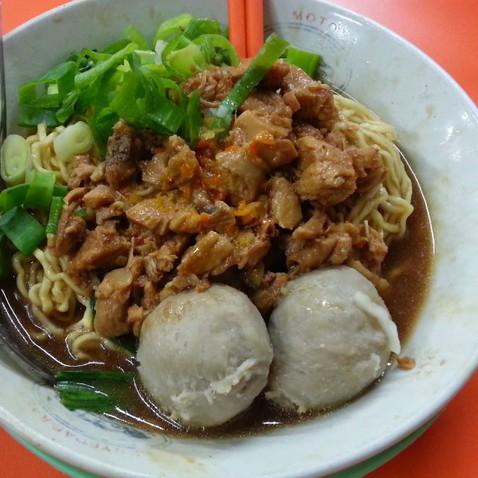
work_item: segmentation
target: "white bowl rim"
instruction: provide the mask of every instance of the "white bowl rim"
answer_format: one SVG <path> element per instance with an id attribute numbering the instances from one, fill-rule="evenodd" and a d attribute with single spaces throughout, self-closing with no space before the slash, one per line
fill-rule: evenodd
<path id="1" fill-rule="evenodd" d="M 395 429 L 392 440 L 378 447 L 373 443 L 364 454 L 364 449 L 360 449 L 356 455 L 351 454 L 346 462 L 342 462 L 337 468 L 332 468 L 326 473 L 332 473 L 356 464 L 379 453 L 407 436 L 438 414 L 456 394 L 476 370 L 478 366 L 478 349 L 473 357 L 469 357 L 468 366 L 463 368 L 455 380 L 431 407 L 407 422 L 401 427 Z M 346 8 L 336 5 L 326 0 L 317 0 L 321 3 L 340 13 L 363 23 L 368 24 L 394 38 L 406 48 L 411 50 L 436 71 L 438 75 L 445 77 L 454 90 L 454 94 L 459 96 L 467 105 L 470 110 L 474 112 L 475 117 L 478 118 L 478 108 L 467 93 L 463 90 L 452 76 L 442 67 L 417 47 L 388 28 L 369 18 Z M 72 460 L 71 450 L 56 443 L 49 441 L 43 444 L 41 434 L 32 433 L 25 424 L 0 406 L 0 422 L 6 429 L 10 429 L 18 436 L 51 455 L 79 467 L 85 466 L 83 459 L 79 456 Z M 80 2 L 73 2 L 57 7 L 30 20 L 5 36 L 5 41 L 8 42 L 22 31 L 65 9 L 69 12 L 81 7 L 86 0 Z M 310 469 L 301 474 L 293 475 L 297 477 L 312 477 Z M 94 471 L 101 473 L 107 470 L 99 463 Z"/>

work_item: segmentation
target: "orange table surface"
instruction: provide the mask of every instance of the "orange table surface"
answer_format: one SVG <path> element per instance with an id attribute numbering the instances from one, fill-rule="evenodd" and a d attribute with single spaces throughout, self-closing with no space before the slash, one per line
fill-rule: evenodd
<path id="1" fill-rule="evenodd" d="M 372 18 L 413 43 L 448 71 L 474 101 L 478 104 L 478 12 L 476 0 L 336 0 L 335 3 Z M 427 431 L 407 449 L 377 470 L 369 474 L 367 478 L 478 478 L 478 371 L 472 378 Z M 0 477 L 5 478 L 54 478 L 66 476 L 42 461 L 15 441 L 4 431 L 0 429 Z M 42 12 L 65 3 L 61 0 L 3 0 L 3 29 L 7 32 Z"/>

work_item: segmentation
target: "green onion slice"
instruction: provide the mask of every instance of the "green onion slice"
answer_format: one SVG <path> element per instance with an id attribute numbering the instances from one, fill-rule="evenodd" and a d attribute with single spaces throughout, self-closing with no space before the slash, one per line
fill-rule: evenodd
<path id="1" fill-rule="evenodd" d="M 33 170 L 31 176 L 30 184 L 23 203 L 25 208 L 36 208 L 49 210 L 55 184 L 56 178 L 55 174 L 52 172 L 46 172 L 35 170 Z"/>
<path id="2" fill-rule="evenodd" d="M 112 133 L 112 127 L 121 118 L 136 128 L 151 128 L 157 133 L 167 135 L 184 129 L 193 130 L 184 125 L 186 113 L 189 102 L 179 82 L 213 65 L 231 64 L 236 65 L 239 61 L 237 54 L 227 38 L 227 33 L 215 19 L 195 18 L 188 14 L 183 14 L 162 23 L 158 29 L 152 49 L 140 31 L 131 26 L 124 33 L 127 38 L 115 42 L 100 51 L 85 49 L 78 53 L 73 53 L 62 63 L 45 74 L 37 81 L 24 84 L 19 89 L 20 110 L 19 121 L 20 126 L 34 127 L 43 122 L 49 127 L 65 124 L 73 118 L 88 123 L 100 153 L 105 154 L 107 139 Z"/>
<path id="3" fill-rule="evenodd" d="M 289 63 L 299 67 L 311 77 L 315 78 L 317 74 L 317 69 L 321 60 L 321 56 L 318 54 L 310 52 L 290 46 L 288 46 L 285 60 Z"/>
<path id="4" fill-rule="evenodd" d="M 56 117 L 56 111 L 61 105 L 63 101 L 75 88 L 75 78 L 76 64 L 72 61 L 66 61 L 49 71 L 37 81 L 24 84 L 19 87 L 19 101 L 20 109 L 18 122 L 20 126 L 35 127 L 40 123 L 46 123 L 47 126 L 52 127 L 61 124 Z"/>
<path id="5" fill-rule="evenodd" d="M 137 49 L 143 50 L 147 50 L 150 48 L 148 43 L 143 34 L 136 28 L 132 26 L 130 26 L 126 29 L 125 33 L 125 37 L 129 40 L 131 41 L 131 43 L 137 44 Z"/>
<path id="6" fill-rule="evenodd" d="M 197 19 L 192 19 L 185 29 L 184 34 L 187 38 L 193 39 L 197 38 L 202 35 L 207 34 L 221 34 L 225 39 L 225 35 L 218 21 L 212 19 L 204 18 L 195 18 Z"/>
<path id="7" fill-rule="evenodd" d="M 57 196 L 61 197 L 65 197 L 69 190 L 67 186 L 63 185 L 59 185 L 55 184 L 53 190 L 53 196 Z"/>
<path id="8" fill-rule="evenodd" d="M 149 127 L 158 132 L 167 135 L 171 135 L 177 133 L 183 122 L 186 116 L 186 113 L 184 109 L 164 97 L 158 97 L 156 101 L 158 106 L 154 110 L 147 113 L 146 117 Z"/>
<path id="9" fill-rule="evenodd" d="M 45 234 L 57 234 L 58 226 L 62 211 L 64 202 L 63 203 L 63 198 L 56 196 L 52 196 L 51 202 L 48 221 L 45 230 Z"/>
<path id="10" fill-rule="evenodd" d="M 207 63 L 219 66 L 223 64 L 228 64 L 236 67 L 239 63 L 239 58 L 236 51 L 228 39 L 221 35 L 217 34 L 203 34 L 193 40 L 193 43 L 199 45 L 205 57 Z"/>
<path id="11" fill-rule="evenodd" d="M 19 251 L 25 256 L 31 255 L 45 237 L 45 229 L 40 223 L 21 207 L 17 206 L 8 211 L 0 217 L 0 229 L 10 240 Z"/>
<path id="12" fill-rule="evenodd" d="M 27 192 L 29 188 L 29 185 L 24 183 L 2 190 L 0 194 L 0 211 L 5 212 L 17 206 L 21 206 L 25 199 Z"/>
<path id="13" fill-rule="evenodd" d="M 182 135 L 189 144 L 194 147 L 199 138 L 200 130 L 203 123 L 203 119 L 200 107 L 200 95 L 199 90 L 194 90 L 191 95 L 190 95 L 186 110 L 186 115 L 184 123 L 182 129 Z"/>
<path id="14" fill-rule="evenodd" d="M 31 184 L 25 183 L 2 190 L 0 194 L 0 211 L 5 212 L 15 207 L 24 205 L 26 196 Z M 62 198 L 68 193 L 68 187 L 63 185 L 58 185 L 54 184 L 52 191 L 52 201 L 55 197 Z"/>
<path id="15" fill-rule="evenodd" d="M 0 155 L 0 175 L 8 187 L 24 183 L 32 167 L 32 162 L 30 148 L 25 138 L 16 134 L 10 134 L 5 139 L 2 145 Z"/>
<path id="16" fill-rule="evenodd" d="M 184 37 L 179 38 L 170 42 L 162 52 L 162 63 L 180 80 L 184 80 L 207 68 L 208 64 L 205 56 L 199 45 L 191 42 Z M 187 41 L 187 44 L 183 46 L 180 45 Z"/>
<path id="17" fill-rule="evenodd" d="M 92 84 L 96 80 L 98 79 L 110 69 L 119 64 L 130 54 L 135 50 L 138 49 L 138 45 L 134 43 L 130 43 L 112 55 L 106 60 L 97 64 L 90 69 L 77 74 L 75 78 L 75 86 L 80 89 L 85 88 Z"/>
<path id="18" fill-rule="evenodd" d="M 154 40 L 154 44 L 156 44 L 158 40 L 169 40 L 172 36 L 183 33 L 193 19 L 194 17 L 189 14 L 182 14 L 167 20 L 162 23 L 159 27 L 155 36 Z"/>
<path id="19" fill-rule="evenodd" d="M 216 121 L 213 121 L 213 128 L 223 129 L 227 131 L 231 122 L 233 113 L 249 95 L 269 70 L 277 59 L 278 60 L 289 44 L 273 32 L 267 39 L 241 78 L 236 83 L 226 98 L 223 100 L 214 114 Z"/>

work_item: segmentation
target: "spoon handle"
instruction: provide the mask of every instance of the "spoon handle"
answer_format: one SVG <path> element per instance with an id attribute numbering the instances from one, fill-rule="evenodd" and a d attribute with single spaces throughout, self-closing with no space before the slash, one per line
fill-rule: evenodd
<path id="1" fill-rule="evenodd" d="M 3 44 L 2 17 L 2 0 L 0 0 L 0 143 L 2 143 L 6 136 L 7 127 L 6 106 L 6 99 L 5 76 L 4 51 Z"/>
<path id="2" fill-rule="evenodd" d="M 12 368 L 17 368 L 25 373 L 36 382 L 46 384 L 52 384 L 55 380 L 52 372 L 42 366 L 39 362 L 31 347 L 31 344 L 26 343 L 24 338 L 19 331 L 14 329 L 11 325 L 13 323 L 6 320 L 9 315 L 8 302 L 5 297 L 0 297 L 0 350 L 2 353 L 2 360 Z M 2 27 L 2 0 L 0 0 L 0 145 L 2 145 L 6 135 L 7 128 L 5 74 L 4 55 Z"/>

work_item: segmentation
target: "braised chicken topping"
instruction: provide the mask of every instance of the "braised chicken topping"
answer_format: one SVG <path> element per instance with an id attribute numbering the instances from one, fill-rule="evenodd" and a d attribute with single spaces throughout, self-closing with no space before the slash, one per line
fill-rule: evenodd
<path id="1" fill-rule="evenodd" d="M 278 300 L 281 289 L 288 281 L 319 266 L 345 264 L 366 270 L 370 277 L 378 276 L 387 248 L 380 234 L 368 225 L 353 224 L 345 220 L 343 212 L 352 206 L 358 197 L 382 182 L 385 172 L 375 147 L 358 148 L 349 144 L 345 136 L 332 128 L 339 116 L 330 87 L 313 80 L 296 67 L 279 60 L 238 110 L 228 135 L 222 140 L 201 138 L 193 149 L 179 136 L 162 137 L 133 129 L 123 121 L 118 122 L 108 143 L 105 161 L 100 161 L 91 155 L 78 156 L 70 163 L 71 190 L 66 199 L 54 248 L 56 255 L 70 257 L 69 276 L 89 294 L 96 297 L 95 331 L 103 337 L 113 337 L 132 332 L 138 335 L 144 318 L 166 297 L 188 288 L 207 289 L 212 281 L 226 283 L 245 291 L 266 318 Z M 202 72 L 181 84 L 185 92 L 199 91 L 203 109 L 216 107 L 227 94 L 245 69 L 244 63 L 238 67 L 220 67 Z"/>

